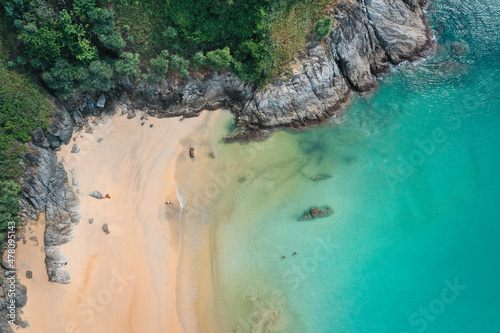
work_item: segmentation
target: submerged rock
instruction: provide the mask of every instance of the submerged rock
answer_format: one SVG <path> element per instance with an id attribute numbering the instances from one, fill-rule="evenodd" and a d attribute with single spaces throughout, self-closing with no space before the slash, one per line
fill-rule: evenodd
<path id="1" fill-rule="evenodd" d="M 326 174 L 322 174 L 314 176 L 313 177 L 312 175 L 311 180 L 316 181 L 324 180 L 332 177 L 330 176 L 332 175 Z"/>
<path id="2" fill-rule="evenodd" d="M 316 219 L 316 218 L 327 217 L 333 214 L 333 210 L 331 207 L 327 206 L 322 206 L 324 207 L 312 207 L 303 214 L 298 220 L 299 221 L 311 220 Z"/>

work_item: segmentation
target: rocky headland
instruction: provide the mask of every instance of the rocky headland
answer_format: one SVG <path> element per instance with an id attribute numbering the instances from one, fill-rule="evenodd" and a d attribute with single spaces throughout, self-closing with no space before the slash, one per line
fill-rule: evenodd
<path id="1" fill-rule="evenodd" d="M 154 85 L 123 78 L 109 94 L 96 96 L 83 96 L 68 102 L 75 124 L 81 124 L 87 114 L 97 115 L 105 109 L 116 109 L 133 117 L 138 109 L 162 117 L 195 117 L 202 111 L 228 107 L 236 117 L 238 129 L 246 131 L 262 130 L 279 127 L 298 128 L 326 121 L 337 114 L 342 105 L 347 102 L 352 92 L 368 92 L 377 86 L 376 76 L 388 72 L 391 65 L 397 65 L 404 61 L 412 61 L 426 56 L 432 45 L 432 35 L 423 13 L 424 0 L 359 0 L 341 2 L 328 14 L 334 18 L 332 33 L 321 42 L 313 42 L 291 63 L 292 75 L 278 77 L 266 87 L 244 82 L 228 71 L 197 72 L 186 78 L 173 74 L 166 80 Z M 247 134 L 253 139 L 260 139 L 262 134 Z M 239 133 L 237 139 L 243 139 L 247 136 Z"/>
<path id="2" fill-rule="evenodd" d="M 334 19 L 334 26 L 331 33 L 323 42 L 310 44 L 291 64 L 293 71 L 291 76 L 277 78 L 266 87 L 244 82 L 228 72 L 209 71 L 196 73 L 186 78 L 174 75 L 156 85 L 133 81 L 124 77 L 108 94 L 82 95 L 63 103 L 54 99 L 55 110 L 46 134 L 41 129 L 34 132 L 30 150 L 22 161 L 25 173 L 23 188 L 21 234 L 29 221 L 36 220 L 41 212 L 46 214 L 46 226 L 44 240 L 48 281 L 59 283 L 69 283 L 70 275 L 63 268 L 66 260 L 59 247 L 73 239 L 73 226 L 79 222 L 79 200 L 72 187 L 66 171 L 58 159 L 57 152 L 63 144 L 70 144 L 74 126 L 85 127 L 90 131 L 87 116 L 98 116 L 102 113 L 122 113 L 131 118 L 136 116 L 136 112 L 154 113 L 156 117 L 196 117 L 201 111 L 229 108 L 236 117 L 237 131 L 231 140 L 258 139 L 263 137 L 265 130 L 278 127 L 299 128 L 326 121 L 337 115 L 342 105 L 347 102 L 352 92 L 367 92 L 377 86 L 376 76 L 389 71 L 391 64 L 396 65 L 406 60 L 412 61 L 426 56 L 432 45 L 432 37 L 423 13 L 424 0 L 360 0 L 342 2 L 329 13 Z M 12 332 L 6 322 L 7 316 L 1 315 L 0 323 L 3 332 Z M 2 313 L 6 313 L 4 303 L 0 302 Z M 19 318 L 15 323 L 22 324 Z"/>

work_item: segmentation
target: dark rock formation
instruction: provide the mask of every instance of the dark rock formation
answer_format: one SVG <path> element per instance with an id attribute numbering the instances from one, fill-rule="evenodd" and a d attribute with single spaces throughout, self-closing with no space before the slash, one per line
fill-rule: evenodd
<path id="1" fill-rule="evenodd" d="M 109 228 L 108 224 L 103 224 L 102 229 L 105 234 L 108 235 L 110 234 Z"/>
<path id="2" fill-rule="evenodd" d="M 64 105 L 58 100 L 54 99 L 53 102 L 57 110 L 50 116 L 49 121 L 49 125 L 47 131 L 47 138 L 50 143 L 50 147 L 53 149 L 57 149 L 61 147 L 61 143 L 69 144 L 70 140 L 73 133 L 73 124 L 70 116 Z"/>
<path id="3" fill-rule="evenodd" d="M 311 220 L 314 219 L 322 217 L 327 217 L 333 214 L 333 210 L 331 207 L 327 206 L 322 206 L 324 207 L 312 207 L 303 214 L 298 220 L 299 221 Z"/>
<path id="4" fill-rule="evenodd" d="M 33 134 L 34 144 L 30 146 L 30 152 L 26 153 L 23 160 L 25 177 L 23 184 L 23 196 L 20 202 L 23 208 L 21 215 L 22 220 L 35 220 L 40 212 L 45 212 L 46 224 L 44 238 L 47 271 L 50 282 L 69 283 L 69 273 L 61 270 L 60 264 L 66 261 L 60 253 L 60 246 L 70 241 L 73 237 L 73 226 L 79 222 L 80 217 L 77 211 L 80 202 L 68 182 L 68 176 L 62 164 L 57 162 L 57 157 L 54 151 L 60 147 L 61 143 L 69 144 L 73 131 L 73 125 L 69 114 L 63 105 L 54 99 L 56 110 L 51 116 L 47 136 L 39 129 Z"/>
<path id="5" fill-rule="evenodd" d="M 78 144 L 74 143 L 71 150 L 71 153 L 78 153 L 80 150 L 77 145 Z"/>
<path id="6" fill-rule="evenodd" d="M 189 147 L 189 154 L 190 158 L 194 159 L 195 157 L 195 150 L 192 146 L 190 149 Z"/>

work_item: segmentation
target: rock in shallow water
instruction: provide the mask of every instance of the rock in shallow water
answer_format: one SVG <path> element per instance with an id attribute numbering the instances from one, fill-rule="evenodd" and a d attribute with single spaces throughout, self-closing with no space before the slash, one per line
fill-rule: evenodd
<path id="1" fill-rule="evenodd" d="M 317 218 L 326 217 L 327 217 L 333 214 L 333 210 L 331 207 L 327 206 L 322 206 L 324 207 L 312 207 L 303 214 L 298 220 L 299 221 L 312 220 Z"/>

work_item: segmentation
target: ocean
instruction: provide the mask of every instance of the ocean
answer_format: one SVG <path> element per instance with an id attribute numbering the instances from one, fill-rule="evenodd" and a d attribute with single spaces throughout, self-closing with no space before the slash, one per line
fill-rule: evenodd
<path id="1" fill-rule="evenodd" d="M 369 95 L 353 96 L 340 121 L 299 132 L 276 131 L 267 141 L 247 144 L 223 144 L 221 138 L 233 125 L 229 116 L 213 134 L 213 162 L 207 166 L 205 176 L 198 186 L 202 197 L 196 205 L 207 207 L 190 218 L 185 212 L 182 221 L 182 252 L 191 251 L 190 256 L 200 255 L 200 234 L 194 237 L 196 225 L 209 226 L 207 248 L 211 254 L 210 269 L 192 287 L 188 295 L 179 294 L 183 305 L 188 297 L 198 303 L 197 312 L 211 312 L 205 316 L 218 326 L 218 332 L 391 332 L 500 332 L 500 70 L 500 2 L 496 0 L 433 0 L 426 12 L 438 44 L 430 58 L 416 63 L 399 65 L 379 81 L 379 87 Z M 308 221 L 297 221 L 307 209 L 329 205 L 335 211 L 331 216 Z M 179 191 L 184 207 L 195 206 L 191 182 L 184 182 Z M 193 317 L 185 316 L 183 326 L 195 331 L 186 321 Z M 179 279 L 186 277 L 186 270 L 180 269 Z M 201 326 L 197 331 L 211 331 Z"/>

